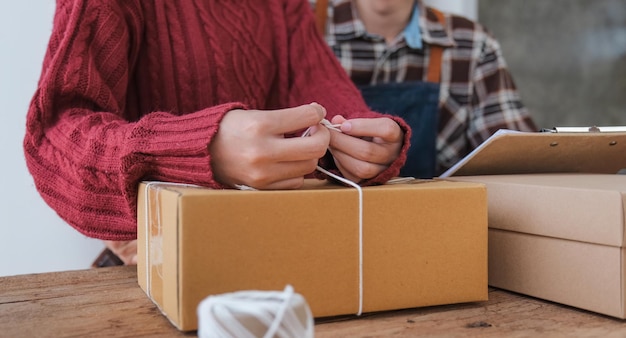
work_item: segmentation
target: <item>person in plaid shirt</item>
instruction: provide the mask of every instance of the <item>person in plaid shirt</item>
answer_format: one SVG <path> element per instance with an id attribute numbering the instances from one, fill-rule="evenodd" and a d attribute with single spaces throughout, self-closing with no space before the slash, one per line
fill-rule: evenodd
<path id="1" fill-rule="evenodd" d="M 400 173 L 425 177 L 440 174 L 461 159 L 500 128 L 524 131 L 538 131 L 537 127 L 522 102 L 502 54 L 499 43 L 487 29 L 478 23 L 463 17 L 440 12 L 418 0 L 332 0 L 320 1 L 308 0 L 316 13 L 319 28 L 323 33 L 328 44 L 352 80 L 361 90 L 367 102 L 374 110 L 385 111 L 402 116 L 412 127 L 415 138 L 411 140 L 414 154 L 410 154 L 405 168 L 416 162 L 428 163 L 429 168 L 407 170 Z"/>

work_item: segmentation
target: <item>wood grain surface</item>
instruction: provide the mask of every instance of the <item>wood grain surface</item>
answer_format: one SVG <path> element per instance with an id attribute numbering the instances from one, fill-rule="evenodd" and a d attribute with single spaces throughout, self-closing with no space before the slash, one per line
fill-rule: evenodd
<path id="1" fill-rule="evenodd" d="M 196 332 L 182 333 L 174 328 L 138 286 L 135 267 L 112 267 L 97 269 L 4 277 L 0 278 L 0 337 L 196 337 Z M 565 337 L 626 337 L 626 321 L 619 320 L 585 311 L 496 289 L 490 289 L 488 302 L 449 305 L 362 315 L 359 319 L 352 316 L 318 319 L 315 328 L 315 337 L 414 337 L 418 336 L 437 337 L 526 337 L 530 336 Z"/>

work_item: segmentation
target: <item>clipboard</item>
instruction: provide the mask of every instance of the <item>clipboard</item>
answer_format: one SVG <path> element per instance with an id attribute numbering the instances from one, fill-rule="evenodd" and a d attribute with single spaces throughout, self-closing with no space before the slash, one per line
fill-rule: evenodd
<path id="1" fill-rule="evenodd" d="M 504 129 L 498 131 L 473 151 L 439 177 L 462 176 L 517 174 L 540 173 L 590 173 L 613 174 L 626 170 L 626 126 L 622 127 L 574 127 L 577 129 L 556 128 L 534 132 L 522 132 Z"/>

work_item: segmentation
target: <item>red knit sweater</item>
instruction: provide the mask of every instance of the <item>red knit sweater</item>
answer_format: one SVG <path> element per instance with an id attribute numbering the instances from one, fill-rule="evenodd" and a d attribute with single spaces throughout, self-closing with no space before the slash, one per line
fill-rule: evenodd
<path id="1" fill-rule="evenodd" d="M 27 164 L 42 197 L 68 223 L 87 236 L 113 240 L 128 240 L 136 237 L 136 200 L 138 183 L 145 179 L 190 183 L 216 188 L 226 188 L 213 179 L 208 146 L 218 130 L 220 120 L 228 111 L 236 108 L 259 109 L 275 109 L 316 102 L 326 107 L 329 119 L 336 114 L 352 117 L 376 117 L 381 115 L 369 111 L 360 96 L 315 29 L 314 19 L 306 0 L 178 1 L 156 0 L 58 0 L 54 24 L 39 83 L 28 113 L 24 147 Z M 398 173 L 408 146 L 408 126 L 396 118 L 406 132 L 403 153 L 392 166 L 370 182 L 383 182 Z"/>

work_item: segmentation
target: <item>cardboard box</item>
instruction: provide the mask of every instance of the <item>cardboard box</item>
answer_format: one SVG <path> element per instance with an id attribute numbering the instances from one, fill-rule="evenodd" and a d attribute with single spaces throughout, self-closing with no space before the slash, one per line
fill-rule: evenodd
<path id="1" fill-rule="evenodd" d="M 449 180 L 485 183 L 487 187 L 489 206 L 489 285 L 624 319 L 626 315 L 626 256 L 625 251 L 626 185 L 626 175 L 594 174 L 528 174 L 524 175 L 506 175 L 453 177 Z"/>
<path id="2" fill-rule="evenodd" d="M 200 301 L 210 295 L 243 290 L 281 290 L 288 284 L 305 297 L 315 317 L 356 314 L 362 300 L 362 312 L 369 312 L 434 305 L 487 300 L 487 203 L 485 185 L 475 183 L 427 181 L 417 180 L 410 184 L 395 184 L 363 188 L 362 247 L 359 238 L 359 196 L 356 189 L 310 179 L 301 190 L 259 191 L 218 190 L 180 186 L 166 183 L 141 184 L 138 205 L 138 277 L 140 286 L 179 330 L 193 330 L 197 328 L 196 308 Z M 360 268 L 360 248 L 362 248 L 362 275 Z"/>

